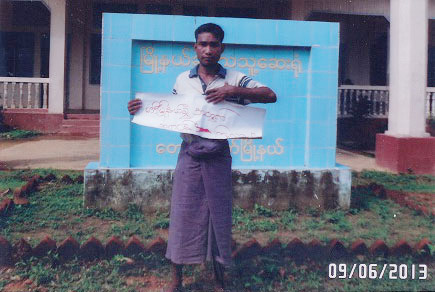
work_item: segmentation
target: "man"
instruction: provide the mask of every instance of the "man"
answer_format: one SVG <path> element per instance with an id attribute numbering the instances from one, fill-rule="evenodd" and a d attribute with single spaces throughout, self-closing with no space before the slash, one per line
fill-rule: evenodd
<path id="1" fill-rule="evenodd" d="M 169 235 L 166 257 L 172 261 L 172 283 L 163 291 L 182 291 L 182 269 L 184 264 L 195 264 L 202 263 L 206 260 L 212 260 L 218 290 L 223 292 L 224 288 L 223 266 L 228 266 L 231 262 L 232 190 L 231 167 L 231 156 L 227 140 L 207 139 L 192 134 L 180 134 L 183 140 L 174 174 L 173 190 L 171 204 Z M 259 102 L 263 103 L 276 102 L 276 95 L 272 90 L 240 72 L 224 69 L 218 62 L 224 50 L 223 40 L 224 32 L 220 26 L 210 23 L 199 26 L 195 31 L 196 42 L 194 47 L 199 63 L 196 67 L 179 75 L 173 89 L 173 94 L 203 94 L 207 102 L 218 103 L 225 100 L 242 104 Z M 134 114 L 141 108 L 141 102 L 138 98 L 127 103 L 130 114 Z"/>

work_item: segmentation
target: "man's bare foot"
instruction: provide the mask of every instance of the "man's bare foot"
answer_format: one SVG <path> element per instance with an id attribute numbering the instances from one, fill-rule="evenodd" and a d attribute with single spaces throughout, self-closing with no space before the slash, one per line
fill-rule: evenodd
<path id="1" fill-rule="evenodd" d="M 219 286 L 215 287 L 213 292 L 231 292 L 231 290 L 222 288 L 223 287 L 217 287 Z"/>
<path id="2" fill-rule="evenodd" d="M 170 284 L 166 287 L 161 290 L 163 292 L 182 292 L 183 290 L 183 288 L 181 284 L 179 285 L 172 283 Z"/>
<path id="3" fill-rule="evenodd" d="M 224 269 L 223 265 L 214 260 L 213 259 L 214 276 L 216 283 L 214 291 L 217 292 L 224 292 L 226 291 L 225 287 L 224 274 Z"/>
<path id="4" fill-rule="evenodd" d="M 183 289 L 182 284 L 182 273 L 183 265 L 180 265 L 173 263 L 171 267 L 171 271 L 172 277 L 171 283 L 166 287 L 162 289 L 162 292 L 182 292 Z"/>
<path id="5" fill-rule="evenodd" d="M 216 281 L 215 286 L 213 292 L 230 292 L 232 291 L 225 286 L 223 281 Z"/>

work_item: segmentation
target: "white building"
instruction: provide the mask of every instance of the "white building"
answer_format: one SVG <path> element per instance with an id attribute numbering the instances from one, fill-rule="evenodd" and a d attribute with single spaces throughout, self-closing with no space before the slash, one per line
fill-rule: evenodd
<path id="1" fill-rule="evenodd" d="M 396 137 L 425 137 L 425 118 L 434 113 L 433 102 L 435 95 L 435 0 L 273 0 L 267 1 L 231 0 L 225 1 L 195 0 L 48 0 L 32 1 L 4 0 L 0 2 L 0 105 L 3 105 L 5 120 L 12 125 L 27 128 L 34 128 L 48 132 L 62 131 L 73 125 L 68 119 L 78 117 L 94 119 L 99 110 L 99 97 L 101 42 L 101 12 L 114 12 L 258 18 L 327 21 L 340 22 L 340 64 L 339 68 L 340 96 L 339 115 L 345 116 L 348 112 L 352 96 L 368 95 L 374 101 L 372 112 L 374 116 L 389 117 L 388 135 Z M 84 131 L 80 127 L 76 126 L 75 130 Z M 77 124 L 88 125 L 83 121 Z"/>

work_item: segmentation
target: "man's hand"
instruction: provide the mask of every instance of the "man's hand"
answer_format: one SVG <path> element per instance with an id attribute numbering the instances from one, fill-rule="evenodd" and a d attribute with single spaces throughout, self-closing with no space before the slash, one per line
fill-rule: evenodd
<path id="1" fill-rule="evenodd" d="M 221 87 L 212 89 L 206 91 L 206 98 L 205 98 L 207 102 L 216 104 L 224 100 L 228 97 L 234 96 L 236 87 L 235 86 L 231 86 L 226 83 L 225 84 L 225 85 Z"/>
<path id="2" fill-rule="evenodd" d="M 140 109 L 142 106 L 142 101 L 139 99 L 133 99 L 128 102 L 128 110 L 131 115 L 133 115 L 137 113 Z"/>

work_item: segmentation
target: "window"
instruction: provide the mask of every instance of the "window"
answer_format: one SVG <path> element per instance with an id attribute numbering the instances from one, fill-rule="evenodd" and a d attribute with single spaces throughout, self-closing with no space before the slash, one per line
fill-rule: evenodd
<path id="1" fill-rule="evenodd" d="M 431 46 L 430 48 L 429 46 L 428 61 L 428 87 L 435 87 L 435 46 Z"/>
<path id="2" fill-rule="evenodd" d="M 90 44 L 90 66 L 89 83 L 92 84 L 100 84 L 101 66 L 101 34 L 93 34 L 91 35 Z"/>
<path id="3" fill-rule="evenodd" d="M 0 32 L 0 76 L 13 77 L 33 77 L 34 55 L 34 34 L 27 32 Z"/>
<path id="4" fill-rule="evenodd" d="M 14 26 L 50 26 L 50 13 L 48 9 L 39 1 L 30 2 L 28 1 L 19 1 L 17 2 L 12 2 L 12 11 L 13 15 L 12 19 Z"/>

